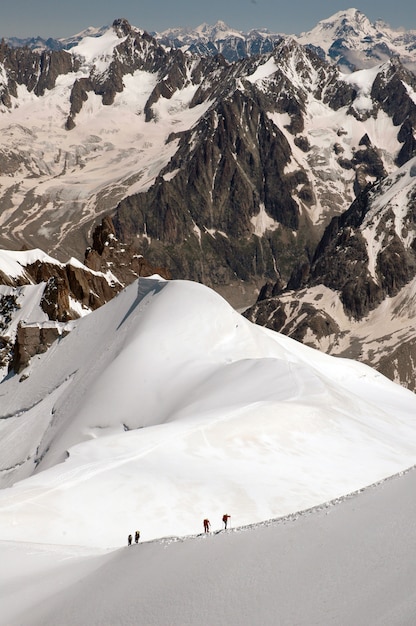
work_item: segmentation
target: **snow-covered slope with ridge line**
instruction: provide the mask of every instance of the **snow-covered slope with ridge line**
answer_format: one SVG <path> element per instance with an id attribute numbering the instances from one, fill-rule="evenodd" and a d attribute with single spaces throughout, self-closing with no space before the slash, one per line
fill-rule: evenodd
<path id="1" fill-rule="evenodd" d="M 141 278 L 100 309 L 76 321 L 67 337 L 56 341 L 48 351 L 31 359 L 22 382 L 17 376 L 8 376 L 0 382 L 1 405 L 0 434 L 1 484 L 14 486 L 0 491 L 0 533 L 3 539 L 108 547 L 119 545 L 121 529 L 140 525 L 145 538 L 200 533 L 200 523 L 205 515 L 215 521 L 226 506 L 239 524 L 247 524 L 294 512 L 346 494 L 411 466 L 416 461 L 415 395 L 361 364 L 324 355 L 293 340 L 253 324 L 236 313 L 218 294 L 198 283 Z"/>

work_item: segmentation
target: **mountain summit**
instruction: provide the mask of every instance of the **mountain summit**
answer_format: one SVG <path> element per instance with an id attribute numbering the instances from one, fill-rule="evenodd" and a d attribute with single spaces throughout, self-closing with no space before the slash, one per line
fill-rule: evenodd
<path id="1" fill-rule="evenodd" d="M 321 21 L 310 31 L 303 33 L 296 37 L 300 44 L 311 46 L 322 56 L 336 63 L 346 72 L 373 66 L 386 61 L 393 56 L 399 56 L 403 64 L 415 72 L 416 66 L 414 55 L 414 50 L 416 39 L 416 31 L 403 31 L 403 29 L 393 29 L 383 22 L 379 20 L 373 23 L 359 10 L 352 8 L 345 11 L 339 11 L 329 18 Z"/>

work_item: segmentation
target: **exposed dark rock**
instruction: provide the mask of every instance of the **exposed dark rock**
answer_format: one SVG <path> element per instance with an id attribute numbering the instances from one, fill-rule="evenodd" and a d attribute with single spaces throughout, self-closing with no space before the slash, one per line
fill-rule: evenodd
<path id="1" fill-rule="evenodd" d="M 414 281 L 416 273 L 416 233 L 415 229 L 416 195 L 412 165 L 405 167 L 395 176 L 387 177 L 362 192 L 344 214 L 333 219 L 327 227 L 310 263 L 299 264 L 293 272 L 286 289 L 276 286 L 276 293 L 270 284 L 265 285 L 255 305 L 243 313 L 251 320 L 283 333 L 302 342 L 340 356 L 357 359 L 369 364 L 392 379 L 415 391 L 414 369 L 416 340 L 411 318 L 414 307 Z M 385 320 L 385 327 L 379 325 L 379 318 L 383 311 L 391 311 Z M 370 330 L 370 315 L 381 303 L 375 315 L 375 328 Z M 403 317 L 402 328 L 397 320 Z M 369 146 L 369 142 L 365 139 L 362 144 Z M 344 310 L 340 312 L 340 300 Z"/>
<path id="2" fill-rule="evenodd" d="M 303 302 L 297 314 L 295 319 L 292 320 L 291 324 L 285 326 L 285 332 L 294 339 L 302 343 L 315 347 L 316 341 L 320 341 L 324 338 L 333 336 L 340 331 L 338 326 L 330 316 L 325 311 L 319 310 Z"/>
<path id="3" fill-rule="evenodd" d="M 10 48 L 3 40 L 0 46 L 0 62 L 4 67 L 8 77 L 7 85 L 2 85 L 1 99 L 4 106 L 11 107 L 11 96 L 17 97 L 17 85 L 25 85 L 30 92 L 34 92 L 38 96 L 42 96 L 46 91 L 53 88 L 59 75 L 67 74 L 78 69 L 79 63 L 71 54 L 63 50 L 55 51 L 46 51 L 39 53 L 32 51 L 28 48 Z"/>
<path id="4" fill-rule="evenodd" d="M 390 296 L 395 296 L 401 288 L 409 282 L 415 274 L 416 266 L 416 256 L 407 250 L 395 232 L 390 238 L 390 242 L 380 252 L 377 257 L 377 274 L 382 288 L 385 293 Z"/>
<path id="5" fill-rule="evenodd" d="M 307 137 L 300 136 L 296 136 L 294 140 L 295 145 L 300 148 L 304 153 L 308 152 L 311 148 L 309 141 Z"/>
<path id="6" fill-rule="evenodd" d="M 129 244 L 122 243 L 117 239 L 113 222 L 109 216 L 106 216 L 93 232 L 93 243 L 92 247 L 87 249 L 85 255 L 84 264 L 89 268 L 97 272 L 105 273 L 110 271 L 116 277 L 120 284 L 126 286 L 141 276 L 146 277 L 157 274 L 166 279 L 171 279 L 171 273 L 168 268 L 151 264 L 143 255 L 139 253 L 137 246 L 134 242 Z"/>
<path id="7" fill-rule="evenodd" d="M 398 132 L 398 140 L 404 144 L 398 156 L 397 163 L 399 166 L 403 165 L 407 160 L 416 154 L 416 141 L 414 135 L 414 131 L 416 124 L 416 104 L 410 97 L 406 84 L 416 91 L 416 76 L 403 67 L 398 59 L 393 58 L 388 69 L 383 73 L 379 73 L 375 79 L 372 86 L 371 95 L 374 101 L 380 103 L 380 107 L 392 118 L 394 125 L 401 127 Z"/>
<path id="8" fill-rule="evenodd" d="M 17 374 L 26 368 L 33 356 L 46 352 L 57 338 L 65 336 L 67 332 L 54 325 L 26 325 L 19 323 L 13 348 L 13 357 L 9 364 L 9 371 Z"/>
<path id="9" fill-rule="evenodd" d="M 381 358 L 377 364 L 377 370 L 389 378 L 399 383 L 410 390 L 416 393 L 416 383 L 414 373 L 415 369 L 414 365 L 416 361 L 416 340 L 410 340 L 402 343 Z"/>
<path id="10" fill-rule="evenodd" d="M 189 155 L 190 133 L 184 133 L 180 138 L 179 149 L 167 169 L 171 171 L 179 170 L 177 175 L 167 181 L 163 173 L 148 192 L 127 198 L 118 205 L 114 221 L 118 238 L 127 242 L 139 239 L 142 253 L 153 263 L 170 266 L 173 277 L 185 277 L 206 282 L 212 286 L 221 275 L 223 281 L 231 281 L 235 275 L 242 280 L 249 280 L 252 276 L 263 272 L 275 277 L 273 258 L 280 246 L 281 234 L 276 231 L 264 236 L 259 248 L 258 237 L 253 237 L 253 220 L 263 206 L 268 215 L 290 231 L 299 228 L 298 208 L 291 192 L 300 182 L 308 182 L 305 174 L 300 172 L 285 176 L 283 170 L 290 157 L 290 148 L 284 136 L 253 102 L 240 92 L 236 92 L 233 99 L 221 101 L 215 110 L 211 110 L 192 132 L 197 132 L 201 139 Z M 241 134 L 240 124 L 247 130 Z M 191 274 L 183 273 L 189 266 Z"/>

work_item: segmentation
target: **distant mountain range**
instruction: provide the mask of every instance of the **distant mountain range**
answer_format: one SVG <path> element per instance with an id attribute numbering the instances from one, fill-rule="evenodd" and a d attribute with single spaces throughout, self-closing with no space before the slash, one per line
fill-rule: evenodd
<path id="1" fill-rule="evenodd" d="M 343 29 L 354 40 L 359 24 L 365 34 L 363 43 L 370 45 L 370 24 L 361 13 L 350 9 L 318 25 L 311 45 L 303 45 L 292 37 L 278 36 L 270 53 L 245 55 L 230 63 L 221 55 L 188 52 L 191 40 L 178 47 L 162 45 L 157 39 L 119 18 L 111 27 L 86 31 L 66 42 L 67 49 L 36 51 L 3 43 L 0 48 L 0 244 L 4 249 L 39 248 L 63 262 L 73 255 L 95 272 L 113 272 L 122 286 L 138 277 L 137 258 L 144 258 L 149 267 L 162 268 L 172 277 L 196 280 L 214 288 L 238 308 L 248 307 L 261 292 L 257 306 L 248 313 L 253 320 L 287 332 L 324 349 L 339 342 L 337 324 L 343 339 L 353 326 L 327 316 L 328 328 L 311 330 L 316 307 L 301 308 L 292 326 L 284 323 L 302 289 L 322 285 L 335 291 L 346 318 L 360 324 L 388 299 L 404 294 L 415 276 L 414 187 L 413 160 L 416 155 L 416 76 L 400 61 L 412 36 L 407 37 L 401 57 L 396 50 L 370 67 L 354 71 L 345 51 L 338 59 L 345 71 L 335 64 L 335 48 L 328 42 Z M 393 343 L 382 340 L 377 358 L 365 348 L 370 332 L 358 340 L 345 341 L 337 352 L 370 362 L 404 384 L 413 386 L 409 365 L 380 365 Z M 380 242 L 376 250 L 363 244 L 359 221 L 372 209 L 375 196 L 383 208 L 371 240 Z M 221 23 L 214 30 L 199 28 L 200 39 L 220 41 L 227 28 Z M 407 181 L 398 209 L 392 204 L 399 182 Z M 310 330 L 303 334 L 298 325 L 310 311 Z M 98 254 L 86 250 L 99 229 Z M 416 356 L 410 335 L 405 339 L 411 364 Z M 118 246 L 112 255 L 105 253 L 116 240 Z"/>
<path id="2" fill-rule="evenodd" d="M 415 71 L 416 30 L 393 29 L 387 24 L 379 20 L 373 23 L 359 10 L 352 8 L 345 11 L 339 11 L 329 18 L 321 21 L 310 31 L 291 36 L 301 44 L 310 47 L 322 58 L 337 64 L 345 71 L 352 71 L 365 68 L 386 61 L 393 56 L 398 56 L 406 67 Z M 255 29 L 245 32 L 234 29 L 222 21 L 218 21 L 215 25 L 202 24 L 195 28 L 174 28 L 159 32 L 149 32 L 161 45 L 204 56 L 223 55 L 225 59 L 231 62 L 254 55 L 269 53 L 280 40 L 288 34 L 270 32 L 267 28 Z M 26 46 L 33 50 L 68 50 L 75 46 L 86 36 L 100 37 L 108 27 L 95 28 L 91 27 L 71 37 L 58 39 L 49 38 L 45 40 L 39 37 L 21 39 L 13 37 L 5 38 L 5 42 L 14 47 Z"/>

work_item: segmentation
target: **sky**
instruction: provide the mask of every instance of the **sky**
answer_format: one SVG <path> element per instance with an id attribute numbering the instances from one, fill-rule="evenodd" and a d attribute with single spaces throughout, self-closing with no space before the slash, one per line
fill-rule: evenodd
<path id="1" fill-rule="evenodd" d="M 159 2 L 143 3 L 136 0 L 121 0 L 114 2 L 107 0 L 91 0 L 87 3 L 81 0 L 62 3 L 55 0 L 15 0 L 3 7 L 1 12 L 0 29 L 0 37 L 25 37 L 38 35 L 42 37 L 65 37 L 73 35 L 90 26 L 99 27 L 110 24 L 117 18 L 124 17 L 134 26 L 150 31 L 161 31 L 170 27 L 185 26 L 195 27 L 204 22 L 212 25 L 218 20 L 223 20 L 230 26 L 240 30 L 265 27 L 274 32 L 297 34 L 314 27 L 318 21 L 329 17 L 338 11 L 354 7 L 366 14 L 370 21 L 381 19 L 396 28 L 416 29 L 416 5 L 411 2 L 394 3 L 389 0 L 378 1 L 372 0 L 363 0 L 360 5 L 348 4 L 344 2 L 319 0 L 296 0 L 280 2 L 273 0 L 230 0 L 226 3 L 221 0 L 178 0 L 174 3 L 169 0 L 159 0 Z"/>

